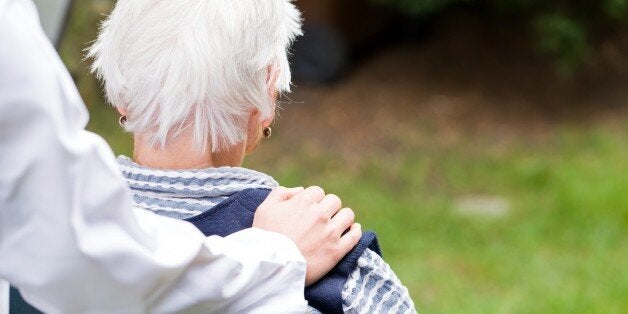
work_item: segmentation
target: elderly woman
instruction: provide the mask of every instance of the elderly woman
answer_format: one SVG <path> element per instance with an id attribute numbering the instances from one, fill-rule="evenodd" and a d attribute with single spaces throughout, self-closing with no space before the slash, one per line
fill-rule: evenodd
<path id="1" fill-rule="evenodd" d="M 262 138 L 270 136 L 278 92 L 289 92 L 291 79 L 287 56 L 288 45 L 301 33 L 300 13 L 289 0 L 187 0 L 167 1 L 145 0 L 119 0 L 111 14 L 104 23 L 97 40 L 87 54 L 94 59 L 93 69 L 103 81 L 108 100 L 121 113 L 120 124 L 134 135 L 134 158 L 118 157 L 121 168 L 129 184 L 137 206 L 164 215 L 190 221 L 207 235 L 226 235 L 251 226 L 254 211 L 278 183 L 269 175 L 240 167 L 245 155 L 254 151 Z M 414 306 L 405 288 L 379 255 L 379 248 L 373 233 L 365 233 L 358 245 L 324 278 L 306 288 L 305 295 L 310 305 L 323 312 L 414 312 Z M 354 215 L 348 208 L 336 213 L 352 221 Z M 331 197 L 327 201 L 340 201 Z"/>

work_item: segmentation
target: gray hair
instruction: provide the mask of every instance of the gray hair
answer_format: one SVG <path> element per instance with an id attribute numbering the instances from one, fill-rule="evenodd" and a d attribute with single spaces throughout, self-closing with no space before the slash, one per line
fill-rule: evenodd
<path id="1" fill-rule="evenodd" d="M 287 56 L 287 49 L 295 37 L 302 34 L 300 13 L 290 0 L 177 0 L 167 1 L 145 0 L 119 0 L 112 12 L 102 24 L 98 38 L 88 50 L 87 57 L 93 59 L 92 71 L 103 81 L 107 100 L 114 106 L 129 113 L 124 128 L 130 132 L 148 134 L 155 145 L 164 145 L 169 137 L 175 137 L 188 127 L 193 127 L 194 143 L 207 150 L 206 143 L 211 140 L 211 151 L 218 151 L 229 147 L 243 140 L 246 134 L 246 119 L 252 109 L 258 109 L 263 119 L 271 117 L 274 106 L 268 94 L 269 88 L 275 88 L 280 92 L 290 92 L 291 77 Z M 276 86 L 268 86 L 268 75 L 276 78 Z"/>

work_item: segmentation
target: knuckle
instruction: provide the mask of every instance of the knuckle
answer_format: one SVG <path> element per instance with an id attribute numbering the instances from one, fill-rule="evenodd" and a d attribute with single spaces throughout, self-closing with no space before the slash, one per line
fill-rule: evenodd
<path id="1" fill-rule="evenodd" d="M 314 199 L 308 194 L 302 194 L 301 198 L 300 199 L 304 204 L 311 205 L 315 203 Z"/>
<path id="2" fill-rule="evenodd" d="M 353 234 L 351 239 L 354 245 L 355 244 L 360 240 L 362 236 L 362 232 L 360 230 L 359 232 L 355 232 L 355 234 Z"/>
<path id="3" fill-rule="evenodd" d="M 311 195 L 307 193 L 303 192 L 304 193 L 298 194 L 295 198 L 295 199 L 300 207 L 304 209 L 311 209 L 311 206 L 316 203 Z"/>
<path id="4" fill-rule="evenodd" d="M 326 197 L 332 203 L 339 204 L 337 205 L 341 206 L 342 202 L 340 198 L 337 195 L 333 194 L 327 194 Z"/>
<path id="5" fill-rule="evenodd" d="M 360 230 L 358 230 L 352 234 L 352 240 L 355 242 L 359 241 L 362 235 L 362 231 Z"/>
<path id="6" fill-rule="evenodd" d="M 352 209 L 348 208 L 345 208 L 345 210 L 347 217 L 351 222 L 352 224 L 355 219 L 355 214 Z"/>
<path id="7" fill-rule="evenodd" d="M 338 238 L 336 231 L 331 227 L 329 227 L 325 229 L 325 236 L 330 242 L 335 243 L 337 242 Z"/>
<path id="8" fill-rule="evenodd" d="M 338 212 L 341 206 L 341 204 L 330 201 L 327 197 L 326 199 L 322 201 L 319 203 L 321 210 L 322 210 L 329 215 L 333 215 L 331 214 L 334 213 Z"/>
<path id="9" fill-rule="evenodd" d="M 355 227 L 359 234 L 362 234 L 362 228 L 361 224 L 357 223 L 355 223 L 356 226 Z"/>
<path id="10" fill-rule="evenodd" d="M 319 186 L 312 186 L 308 188 L 309 192 L 313 194 L 312 195 L 324 196 L 325 194 L 324 190 Z"/>
<path id="11" fill-rule="evenodd" d="M 315 185 L 313 186 L 312 186 L 309 188 L 316 192 L 320 192 L 324 193 L 323 187 L 322 189 L 320 186 Z"/>
<path id="12" fill-rule="evenodd" d="M 330 219 L 332 219 L 326 215 L 324 211 L 318 211 L 316 215 L 317 220 L 319 223 L 323 223 L 323 224 L 327 225 L 330 223 Z"/>

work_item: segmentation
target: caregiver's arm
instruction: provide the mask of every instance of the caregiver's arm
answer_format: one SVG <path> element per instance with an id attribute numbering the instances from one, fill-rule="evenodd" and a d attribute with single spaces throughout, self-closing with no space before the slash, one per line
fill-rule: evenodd
<path id="1" fill-rule="evenodd" d="M 193 225 L 140 211 L 132 211 L 130 200 L 111 151 L 101 138 L 84 130 L 88 117 L 80 98 L 64 66 L 43 34 L 37 20 L 34 6 L 28 0 L 0 0 L 0 276 L 19 288 L 28 300 L 45 312 L 119 311 L 126 312 L 171 312 L 190 310 L 226 312 L 299 312 L 305 308 L 303 293 L 305 266 L 303 257 L 291 239 L 301 239 L 300 235 L 283 235 L 254 228 L 223 238 L 215 237 L 205 238 Z M 303 225 L 303 232 L 323 245 L 325 236 L 316 230 L 317 224 L 292 221 L 295 226 Z M 332 249 L 343 250 L 336 242 Z"/>

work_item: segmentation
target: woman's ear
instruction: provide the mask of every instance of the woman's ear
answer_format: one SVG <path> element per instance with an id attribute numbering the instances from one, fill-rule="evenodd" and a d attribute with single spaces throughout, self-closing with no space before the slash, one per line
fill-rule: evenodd
<path id="1" fill-rule="evenodd" d="M 267 66 L 266 85 L 268 93 L 268 95 L 272 102 L 274 103 L 276 102 L 278 97 L 278 93 L 276 85 L 279 75 L 278 71 L 277 70 L 276 71 L 274 66 L 271 65 Z"/>
<path id="2" fill-rule="evenodd" d="M 273 65 L 267 66 L 266 84 L 269 98 L 272 103 L 273 108 L 272 109 L 272 113 L 270 117 L 261 121 L 263 127 L 267 127 L 271 125 L 275 117 L 276 104 L 278 96 L 278 92 L 276 86 L 277 81 L 279 76 L 279 72 Z"/>
<path id="3" fill-rule="evenodd" d="M 275 109 L 274 107 L 272 112 L 270 116 L 264 119 L 262 119 L 260 112 L 258 109 L 252 109 L 251 113 L 250 113 L 248 122 L 249 128 L 260 129 L 270 126 L 271 126 L 274 120 L 275 116 Z"/>
<path id="4" fill-rule="evenodd" d="M 126 109 L 125 108 L 117 107 L 116 108 L 118 112 L 121 116 L 127 116 L 128 113 Z"/>
<path id="5" fill-rule="evenodd" d="M 271 126 L 274 120 L 275 116 L 275 112 L 274 109 L 270 117 L 262 120 L 262 126 L 263 128 Z"/>

